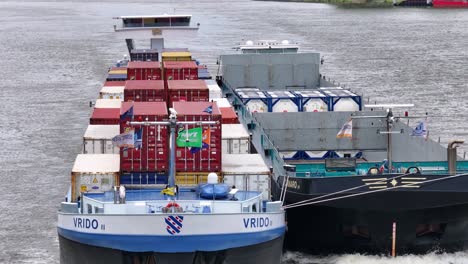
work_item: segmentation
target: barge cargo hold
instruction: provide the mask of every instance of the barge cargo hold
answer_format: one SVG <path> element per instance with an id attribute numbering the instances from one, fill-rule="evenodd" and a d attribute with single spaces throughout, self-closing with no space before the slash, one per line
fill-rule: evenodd
<path id="1" fill-rule="evenodd" d="M 392 227 L 396 226 L 396 240 L 395 249 L 398 254 L 427 252 L 436 249 L 450 251 L 468 248 L 468 192 L 465 187 L 468 183 L 468 161 L 457 161 L 456 147 L 464 141 L 454 141 L 447 148 L 419 133 L 412 135 L 415 126 L 422 127 L 412 120 L 425 118 L 405 114 L 406 109 L 399 109 L 394 105 L 375 105 L 363 111 L 362 97 L 346 89 L 338 88 L 319 73 L 320 53 L 282 54 L 267 53 L 262 48 L 262 55 L 254 51 L 220 56 L 221 76 L 217 76 L 218 82 L 238 112 L 240 122 L 248 128 L 253 148 L 267 160 L 272 171 L 271 186 L 274 199 L 283 201 L 287 211 L 288 229 L 285 242 L 286 248 L 320 254 L 349 253 L 357 252 L 370 253 L 389 253 L 392 249 Z M 299 111 L 273 112 L 271 93 L 279 90 L 291 92 L 299 97 Z M 289 96 L 282 96 L 294 111 L 297 107 L 297 100 Z M 407 117 L 412 118 L 411 127 L 407 123 Z M 256 47 L 245 45 L 249 50 Z"/>

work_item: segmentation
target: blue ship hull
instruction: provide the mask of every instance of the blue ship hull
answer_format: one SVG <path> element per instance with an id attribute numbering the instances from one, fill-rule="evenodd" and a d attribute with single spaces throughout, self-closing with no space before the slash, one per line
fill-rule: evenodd
<path id="1" fill-rule="evenodd" d="M 63 264 L 78 264 L 85 263 L 92 264 L 96 263 L 131 264 L 144 263 L 153 264 L 171 264 L 175 263 L 182 264 L 203 264 L 207 263 L 232 264 L 236 263 L 251 264 L 259 263 L 280 264 L 283 246 L 283 236 L 270 241 L 250 246 L 233 248 L 225 250 L 213 251 L 199 251 L 191 253 L 163 253 L 147 252 L 137 253 L 87 245 L 70 240 L 59 235 L 60 249 L 60 262 Z"/>

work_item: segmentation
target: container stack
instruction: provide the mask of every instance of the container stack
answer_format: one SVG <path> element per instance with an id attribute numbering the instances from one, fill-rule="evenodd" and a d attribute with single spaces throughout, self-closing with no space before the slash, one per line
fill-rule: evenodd
<path id="1" fill-rule="evenodd" d="M 191 53 L 187 50 L 172 50 L 174 51 L 165 50 L 162 54 L 162 60 L 163 62 L 172 61 L 192 61 L 192 58 Z"/>
<path id="2" fill-rule="evenodd" d="M 176 134 L 176 185 L 193 185 L 207 181 L 207 175 L 211 172 L 217 172 L 222 182 L 222 154 L 224 148 L 229 153 L 249 153 L 250 141 L 248 133 L 239 122 L 233 107 L 226 98 L 222 98 L 221 90 L 214 80 L 199 80 L 199 72 L 207 79 L 207 67 L 199 67 L 187 49 L 168 49 L 161 52 L 162 64 L 158 60 L 158 50 L 131 50 L 131 60 L 126 67 L 115 67 L 111 68 L 97 100 L 90 119 L 90 124 L 83 138 L 83 154 L 78 157 L 72 174 L 73 188 L 73 200 L 77 198 L 80 192 L 99 192 L 111 190 L 114 185 L 134 185 L 167 184 L 169 165 L 169 128 L 164 125 L 134 125 L 130 121 L 167 121 L 170 107 L 175 109 L 179 121 L 215 121 L 215 124 L 205 125 L 199 124 L 180 126 Z M 132 144 L 123 144 L 119 147 L 114 144 L 117 137 L 131 133 L 133 137 Z M 193 135 L 202 140 L 194 143 L 188 139 Z M 223 125 L 228 133 L 223 135 Z M 85 167 L 91 170 L 85 171 Z"/>
<path id="3" fill-rule="evenodd" d="M 161 102 L 166 101 L 166 94 L 164 85 L 164 81 L 160 80 L 129 80 L 125 82 L 124 95 L 124 101 L 129 102 L 129 101 L 140 102 Z"/>
<path id="4" fill-rule="evenodd" d="M 89 125 L 83 137 L 83 154 L 119 154 L 120 149 L 113 144 L 112 139 L 120 133 L 120 129 L 119 125 Z"/>
<path id="5" fill-rule="evenodd" d="M 120 109 L 116 108 L 94 108 L 93 112 L 90 119 L 90 124 L 93 125 L 119 125 Z"/>
<path id="6" fill-rule="evenodd" d="M 245 128 L 243 124 L 228 124 L 222 123 L 222 154 L 246 154 L 250 153 L 250 135 L 246 128 Z"/>
<path id="7" fill-rule="evenodd" d="M 154 49 L 133 49 L 132 51 L 131 49 L 130 55 L 131 61 L 159 61 L 158 55 L 159 56 L 158 50 Z"/>
<path id="8" fill-rule="evenodd" d="M 198 67 L 194 61 L 163 61 L 164 80 L 168 81 L 169 80 L 198 80 Z"/>
<path id="9" fill-rule="evenodd" d="M 72 201 L 76 201 L 81 192 L 96 193 L 108 191 L 112 190 L 113 186 L 119 185 L 119 154 L 78 154 L 71 173 L 71 197 Z"/>
<path id="10" fill-rule="evenodd" d="M 225 154 L 223 157 L 223 167 L 222 171 L 224 184 L 225 183 L 238 189 L 248 191 L 257 191 L 262 192 L 264 200 L 270 199 L 271 194 L 270 179 L 271 172 L 260 154 Z"/>
<path id="11" fill-rule="evenodd" d="M 106 81 L 125 81 L 127 78 L 127 68 L 125 67 L 112 67 L 109 71 L 107 76 Z"/>
<path id="12" fill-rule="evenodd" d="M 162 76 L 161 72 L 160 63 L 157 61 L 130 61 L 128 64 L 127 76 L 126 80 L 162 80 Z"/>
<path id="13" fill-rule="evenodd" d="M 178 137 L 180 144 L 177 145 L 176 152 L 176 172 L 197 173 L 204 172 L 206 176 L 210 172 L 219 172 L 221 169 L 221 155 L 222 151 L 221 142 L 222 133 L 221 118 L 221 113 L 216 103 L 206 102 L 174 102 L 173 107 L 177 113 L 179 121 L 215 121 L 219 123 L 212 125 L 187 125 L 178 133 Z M 193 133 L 199 133 L 202 132 L 202 143 L 195 147 L 191 145 L 191 141 L 187 141 Z M 202 130 L 197 132 L 197 129 Z"/>
<path id="14" fill-rule="evenodd" d="M 132 121 L 163 121 L 168 119 L 168 112 L 165 102 L 123 102 L 120 111 L 120 134 L 127 133 L 133 130 L 135 141 L 134 146 L 126 148 L 122 147 L 120 151 L 120 157 L 121 181 L 133 184 L 167 183 L 167 177 L 161 177 L 166 174 L 168 169 L 168 130 L 167 126 L 159 125 L 154 125 L 146 126 L 129 124 Z M 134 115 L 128 115 L 131 111 Z"/>
<path id="15" fill-rule="evenodd" d="M 209 102 L 209 90 L 206 84 L 203 80 L 167 80 L 167 95 L 168 93 L 167 101 L 170 108 L 174 102 L 182 101 L 193 102 Z"/>
<path id="16" fill-rule="evenodd" d="M 101 90 L 99 95 L 99 99 L 115 99 L 123 101 L 124 97 L 124 90 L 125 86 L 103 86 Z"/>

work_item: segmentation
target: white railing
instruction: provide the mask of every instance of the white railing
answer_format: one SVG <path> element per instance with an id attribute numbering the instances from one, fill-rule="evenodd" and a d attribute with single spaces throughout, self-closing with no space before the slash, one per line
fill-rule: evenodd
<path id="1" fill-rule="evenodd" d="M 94 214 L 98 213 L 107 214 L 143 214 L 166 213 L 211 213 L 222 214 L 237 213 L 258 212 L 262 212 L 262 194 L 256 196 L 246 200 L 235 201 L 231 200 L 167 200 L 145 201 L 130 201 L 121 204 L 112 202 L 103 202 L 84 196 L 82 202 L 82 214 Z"/>

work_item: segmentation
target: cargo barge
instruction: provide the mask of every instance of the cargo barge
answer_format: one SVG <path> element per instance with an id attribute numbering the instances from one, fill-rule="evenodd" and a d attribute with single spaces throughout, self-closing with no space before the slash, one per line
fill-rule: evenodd
<path id="1" fill-rule="evenodd" d="M 89 125 L 83 138 L 83 153 L 77 156 L 71 174 L 71 184 L 65 200 L 60 206 L 57 225 L 59 238 L 61 263 L 260 263 L 280 263 L 285 229 L 285 213 L 280 203 L 271 200 L 271 172 L 260 154 L 251 154 L 250 137 L 244 125 L 239 123 L 231 104 L 222 96 L 220 87 L 208 77 L 200 81 L 197 75 L 200 69 L 192 59 L 190 52 L 170 51 L 162 52 L 163 61 L 135 61 L 139 59 L 160 58 L 152 48 L 147 55 L 140 53 L 130 61 L 120 61 L 118 67 L 112 67 L 96 102 L 89 103 L 93 109 Z M 231 109 L 225 115 L 223 108 Z"/>
<path id="2" fill-rule="evenodd" d="M 432 4 L 434 8 L 468 8 L 468 1 L 464 0 L 432 0 Z"/>
<path id="3" fill-rule="evenodd" d="M 288 229 L 285 242 L 286 248 L 321 254 L 352 252 L 375 253 L 416 253 L 439 249 L 449 251 L 467 248 L 468 193 L 464 187 L 468 182 L 468 161 L 462 160 L 457 161 L 456 147 L 464 141 L 453 141 L 447 148 L 428 138 L 424 124 L 425 116 L 412 116 L 407 108 L 389 105 L 366 107 L 362 96 L 340 86 L 320 73 L 321 58 L 319 53 L 303 53 L 287 52 L 283 49 L 271 51 L 249 43 L 241 46 L 241 54 L 221 55 L 220 60 L 221 74 L 217 79 L 224 92 L 237 111 L 241 123 L 246 124 L 252 139 L 252 147 L 268 161 L 273 174 L 271 185 L 274 199 L 282 201 L 287 212 Z"/>

